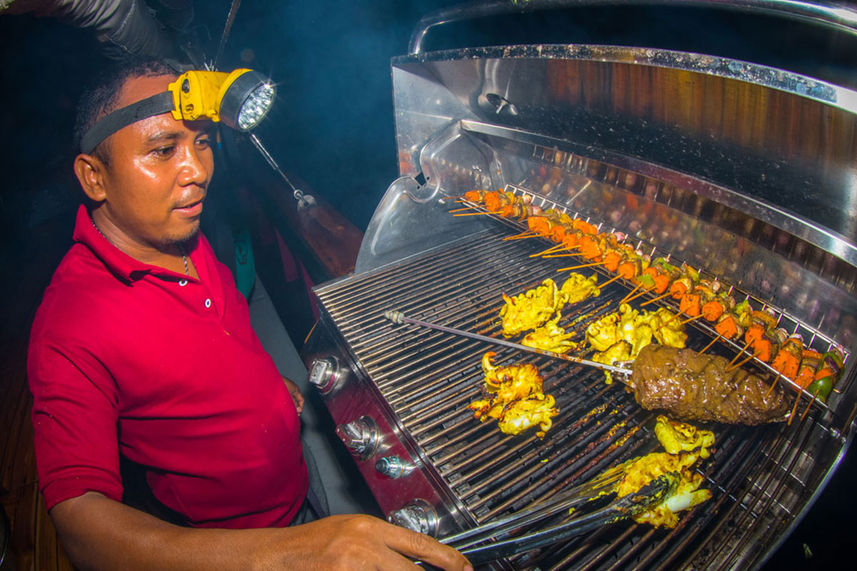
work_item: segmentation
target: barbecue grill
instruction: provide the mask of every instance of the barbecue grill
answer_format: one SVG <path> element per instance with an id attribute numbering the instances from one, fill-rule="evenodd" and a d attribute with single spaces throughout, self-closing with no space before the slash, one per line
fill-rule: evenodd
<path id="1" fill-rule="evenodd" d="M 520 550 L 492 563 L 498 568 L 750 568 L 760 566 L 797 524 L 836 469 L 854 435 L 857 393 L 852 357 L 857 329 L 857 231 L 854 200 L 857 158 L 857 92 L 827 82 L 742 61 L 657 49 L 585 45 L 531 45 L 476 48 L 424 53 L 421 41 L 427 30 L 462 13 L 447 12 L 420 22 L 409 55 L 393 59 L 392 72 L 400 173 L 381 200 L 365 234 L 353 275 L 315 287 L 322 314 L 302 353 L 341 437 L 385 514 L 393 522 L 442 538 L 515 515 L 586 483 L 625 460 L 659 449 L 652 430 L 657 412 L 642 409 L 621 381 L 608 383 L 602 370 L 406 322 L 391 322 L 388 312 L 500 340 L 501 296 L 521 293 L 583 260 L 538 256 L 553 243 L 543 238 L 509 239 L 527 230 L 526 221 L 494 215 L 460 198 L 473 189 L 501 189 L 544 209 L 552 208 L 595 225 L 599 232 L 619 232 L 639 251 L 692 265 L 758 309 L 769 309 L 784 329 L 802 336 L 806 345 L 823 352 L 836 345 L 845 351 L 845 369 L 825 403 L 756 358 L 741 365 L 783 388 L 791 411 L 787 421 L 751 427 L 712 423 L 716 451 L 698 468 L 713 498 L 685 513 L 675 529 L 660 529 L 626 520 L 599 526 L 543 548 Z M 478 422 L 467 405 L 480 397 L 482 354 L 494 350 L 496 364 L 535 363 L 560 411 L 543 439 L 532 430 L 515 436 L 502 434 L 493 422 Z M 615 310 L 635 287 L 631 281 L 615 280 L 596 296 L 564 310 L 561 324 L 582 342 L 587 324 Z M 688 346 L 732 358 L 742 352 L 742 342 L 718 338 L 711 324 L 699 318 L 687 323 Z M 855 12 L 826 12 L 816 5 L 810 16 L 833 28 L 857 31 Z M 803 18 L 810 12 L 798 3 L 741 2 L 741 6 Z M 601 266 L 578 270 L 603 282 L 614 276 Z M 665 298 L 646 306 L 678 309 L 676 300 Z M 521 524 L 527 534 L 545 528 L 547 522 Z M 656 296 L 648 292 L 629 303 L 636 308 Z"/>

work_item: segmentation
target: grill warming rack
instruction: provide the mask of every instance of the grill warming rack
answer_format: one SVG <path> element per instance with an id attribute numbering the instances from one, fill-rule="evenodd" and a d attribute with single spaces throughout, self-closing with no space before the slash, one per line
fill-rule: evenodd
<path id="1" fill-rule="evenodd" d="M 542 240 L 503 241 L 513 232 L 499 223 L 481 233 L 383 268 L 316 287 L 325 318 L 337 324 L 337 342 L 348 351 L 350 369 L 364 378 L 387 414 L 384 421 L 404 444 L 408 474 L 419 473 L 437 489 L 445 505 L 430 531 L 442 535 L 505 517 L 550 497 L 555 490 L 584 483 L 610 467 L 653 450 L 657 444 L 652 431 L 655 415 L 639 407 L 619 383 L 605 384 L 602 372 L 546 358 L 499 349 L 494 363 L 534 362 L 545 379 L 545 392 L 554 395 L 561 412 L 543 441 L 530 433 L 512 437 L 501 434 L 494 424 L 475 421 L 466 406 L 479 396 L 481 354 L 496 347 L 436 331 L 389 324 L 383 313 L 393 307 L 420 319 L 499 337 L 497 313 L 502 303 L 501 293 L 517 294 L 538 284 L 568 261 L 528 257 L 544 248 Z M 716 453 L 699 469 L 714 497 L 681 517 L 678 527 L 667 532 L 632 523 L 604 527 L 542 552 L 519 554 L 508 561 L 518 569 L 537 564 L 542 568 L 589 568 L 666 566 L 670 565 L 725 568 L 762 558 L 770 541 L 782 534 L 810 497 L 814 482 L 806 481 L 809 443 L 818 438 L 840 438 L 830 431 L 820 436 L 812 430 L 829 411 L 815 405 L 802 422 L 749 428 L 716 426 Z M 565 311 L 562 325 L 581 337 L 588 323 L 614 309 L 629 288 L 614 282 L 597 297 Z M 711 339 L 710 331 L 696 326 L 688 331 L 688 346 L 698 349 Z M 365 470 L 366 479 L 379 478 L 370 468 Z M 401 492 L 406 496 L 420 497 L 413 489 Z M 816 331 L 816 339 L 828 340 Z"/>

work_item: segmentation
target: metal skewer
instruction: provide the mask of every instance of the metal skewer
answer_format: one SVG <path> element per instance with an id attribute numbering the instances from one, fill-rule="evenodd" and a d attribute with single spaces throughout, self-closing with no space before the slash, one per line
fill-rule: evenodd
<path id="1" fill-rule="evenodd" d="M 448 327 L 407 317 L 401 311 L 389 310 L 384 313 L 385 318 L 397 324 L 407 323 L 433 329 L 490 343 L 537 354 L 570 362 L 594 367 L 629 377 L 632 373 L 632 370 L 576 357 L 530 347 L 521 344 L 482 335 L 463 330 Z"/>

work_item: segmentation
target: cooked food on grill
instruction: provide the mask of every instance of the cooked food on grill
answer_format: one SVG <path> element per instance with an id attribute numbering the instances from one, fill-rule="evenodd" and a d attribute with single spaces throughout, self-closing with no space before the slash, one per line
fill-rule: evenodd
<path id="1" fill-rule="evenodd" d="M 654 429 L 657 439 L 668 453 L 676 454 L 698 450 L 702 459 L 709 456 L 708 448 L 714 444 L 715 439 L 713 431 L 701 430 L 690 424 L 671 420 L 665 416 L 659 415 L 656 420 L 656 424 Z"/>
<path id="2" fill-rule="evenodd" d="M 556 409 L 554 397 L 550 395 L 540 395 L 523 400 L 516 401 L 505 407 L 498 419 L 498 427 L 504 434 L 517 435 L 537 425 L 540 429 L 536 434 L 539 438 L 543 438 L 552 425 L 552 417 L 558 415 L 558 409 Z"/>
<path id="3" fill-rule="evenodd" d="M 689 509 L 706 501 L 712 497 L 708 489 L 699 489 L 704 480 L 703 476 L 688 469 L 684 469 L 676 473 L 670 473 L 676 480 L 675 487 L 668 495 L 665 500 L 647 510 L 631 517 L 636 523 L 647 523 L 656 527 L 674 528 L 678 523 L 679 519 L 677 513 Z"/>
<path id="4" fill-rule="evenodd" d="M 706 489 L 699 489 L 703 481 L 703 476 L 691 470 L 700 458 L 710 457 L 708 447 L 714 445 L 714 434 L 709 431 L 699 430 L 691 425 L 672 421 L 660 415 L 656 420 L 655 433 L 659 441 L 668 452 L 656 452 L 630 460 L 616 468 L 625 474 L 615 488 L 619 497 L 634 493 L 657 478 L 666 475 L 672 480 L 671 490 L 663 501 L 643 512 L 633 516 L 635 522 L 670 528 L 676 527 L 678 521 L 677 513 L 697 505 L 711 498 L 711 492 Z"/>
<path id="5" fill-rule="evenodd" d="M 560 289 L 561 293 L 565 296 L 565 303 L 571 304 L 580 302 L 591 297 L 596 297 L 600 295 L 600 290 L 597 286 L 597 275 L 594 274 L 588 278 L 578 273 L 571 273 Z"/>
<path id="6" fill-rule="evenodd" d="M 523 337 L 520 344 L 535 348 L 562 354 L 577 348 L 578 344 L 569 339 L 574 336 L 574 332 L 568 333 L 558 323 L 562 316 L 561 312 L 557 312 L 556 318 L 550 320 L 544 325 L 534 330 Z"/>
<path id="7" fill-rule="evenodd" d="M 509 218 L 515 218 L 519 220 L 524 220 L 531 216 L 542 214 L 542 209 L 531 204 L 531 197 L 527 196 L 518 196 L 511 192 L 497 191 L 473 190 L 465 193 L 464 198 L 471 202 L 484 205 L 487 210 L 502 217 Z"/>
<path id="8" fill-rule="evenodd" d="M 561 246 L 563 251 L 570 252 L 597 263 L 633 284 L 635 290 L 641 290 L 634 297 L 650 292 L 658 295 L 652 301 L 670 297 L 678 303 L 679 314 L 708 321 L 720 337 L 743 344 L 746 354 L 736 367 L 753 358 L 770 364 L 773 369 L 822 402 L 827 399 L 838 379 L 845 357 L 844 351 L 834 345 L 829 348 L 830 357 L 826 359 L 818 357 L 825 352 L 805 345 L 800 335 L 788 332 L 779 325 L 779 316 L 769 308 L 754 309 L 747 299 L 737 302 L 717 279 L 704 279 L 697 270 L 687 264 L 675 265 L 666 258 L 652 258 L 625 242 L 625 236 L 617 232 L 598 232 L 599 227 L 561 211 L 550 208 L 543 211 L 531 204 L 532 196 L 502 190 L 494 191 L 475 190 L 465 193 L 465 199 L 484 206 L 487 211 L 526 222 L 530 233 L 547 238 Z M 509 337 L 543 326 L 554 313 L 521 300 L 517 302 L 521 308 L 502 309 L 511 315 L 508 320 L 504 319 L 504 336 Z M 676 347 L 683 347 L 684 331 L 670 326 L 653 330 L 652 334 L 659 343 Z M 621 338 L 631 345 L 630 355 L 635 355 L 647 342 L 648 330 L 642 326 L 631 339 L 628 333 Z M 565 282 L 559 293 L 574 304 L 578 277 L 573 283 Z M 615 336 L 612 343 L 602 342 L 603 347 L 595 350 L 603 353 L 621 339 Z M 611 354 L 625 356 L 627 347 L 622 346 L 612 349 Z M 596 355 L 595 360 L 608 363 L 609 355 Z"/>
<path id="9" fill-rule="evenodd" d="M 823 354 L 814 375 L 814 379 L 807 388 L 807 391 L 822 402 L 826 400 L 842 371 L 844 367 L 844 355 L 842 349 L 837 346 L 833 346 L 830 350 Z"/>
<path id="10" fill-rule="evenodd" d="M 617 312 L 613 312 L 590 324 L 586 331 L 586 339 L 596 352 L 590 359 L 609 365 L 634 360 L 643 347 L 655 342 L 674 347 L 684 347 L 687 337 L 684 331 L 684 325 L 676 318 L 675 314 L 664 308 L 654 311 L 638 310 L 623 302 Z M 605 373 L 608 383 L 612 378 L 609 373 Z"/>
<path id="11" fill-rule="evenodd" d="M 631 386 L 636 400 L 644 409 L 668 411 L 672 417 L 683 420 L 712 421 L 730 424 L 754 425 L 784 420 L 788 409 L 783 393 L 779 386 L 771 387 L 760 378 L 740 368 L 728 369 L 728 361 L 723 357 L 698 353 L 689 349 L 681 349 L 652 344 L 641 349 L 634 362 Z"/>
<path id="12" fill-rule="evenodd" d="M 553 280 L 549 278 L 543 281 L 539 286 L 513 297 L 509 297 L 504 293 L 502 297 L 506 304 L 499 311 L 502 319 L 502 332 L 505 337 L 512 337 L 545 324 L 553 315 L 562 304 L 564 299 Z"/>
<path id="13" fill-rule="evenodd" d="M 552 425 L 552 418 L 558 414 L 554 397 L 543 393 L 543 381 L 536 366 L 532 364 L 512 365 L 501 367 L 494 366 L 491 361 L 497 353 L 488 351 L 482 358 L 482 367 L 484 375 L 484 384 L 482 388 L 485 397 L 470 404 L 469 408 L 474 411 L 474 417 L 482 422 L 488 419 L 496 419 L 501 432 L 511 435 L 515 435 L 537 426 L 540 430 L 536 433 L 539 438 L 543 438 Z"/>

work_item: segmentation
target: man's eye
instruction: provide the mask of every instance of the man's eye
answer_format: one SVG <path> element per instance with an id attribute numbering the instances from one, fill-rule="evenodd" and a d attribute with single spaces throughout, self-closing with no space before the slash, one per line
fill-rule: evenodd
<path id="1" fill-rule="evenodd" d="M 209 137 L 205 137 L 197 140 L 197 144 L 201 147 L 206 148 L 210 146 L 211 145 L 211 141 Z"/>
<path id="2" fill-rule="evenodd" d="M 167 146 L 164 146 L 156 148 L 151 151 L 154 155 L 161 157 L 165 157 L 170 156 L 173 152 L 175 148 L 172 144 Z"/>

